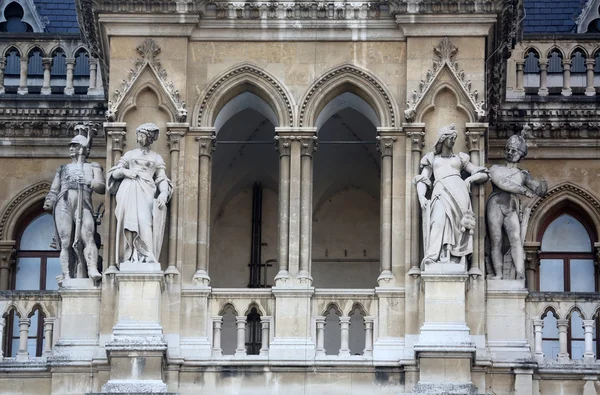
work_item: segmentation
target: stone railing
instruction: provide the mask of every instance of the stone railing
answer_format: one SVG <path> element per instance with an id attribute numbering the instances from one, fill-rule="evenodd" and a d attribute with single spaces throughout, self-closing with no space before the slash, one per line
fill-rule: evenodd
<path id="1" fill-rule="evenodd" d="M 531 292 L 527 298 L 526 308 L 527 312 L 530 342 L 533 346 L 533 353 L 540 366 L 557 363 L 564 364 L 586 365 L 590 364 L 597 365 L 597 344 L 598 323 L 600 311 L 600 293 L 583 293 Z"/>
<path id="2" fill-rule="evenodd" d="M 588 39 L 584 36 L 579 35 L 571 40 L 525 40 L 519 43 L 512 53 L 512 57 L 508 60 L 507 77 L 507 91 L 506 96 L 508 100 L 522 98 L 528 96 L 536 96 L 543 97 L 551 95 L 564 96 L 595 96 L 600 90 L 600 46 L 597 41 Z"/>
<path id="3" fill-rule="evenodd" d="M 37 313 L 38 325 L 42 327 L 41 337 L 34 335 L 36 343 L 43 342 L 43 358 L 52 356 L 55 334 L 55 323 L 60 307 L 60 297 L 57 291 L 0 291 L 0 340 L 0 344 L 5 345 L 4 336 L 8 335 L 15 339 L 18 335 L 18 348 L 13 359 L 4 354 L 0 348 L 0 362 L 7 363 L 18 363 L 33 360 L 37 355 L 31 355 L 28 349 L 29 341 L 34 340 L 31 334 L 32 316 Z M 34 328 L 37 335 L 41 332 Z M 18 328 L 18 334 L 14 333 L 16 328 Z M 12 329 L 7 326 L 12 323 Z"/>
<path id="4" fill-rule="evenodd" d="M 313 301 L 313 312 L 318 315 L 314 317 L 315 322 L 316 358 L 321 359 L 341 358 L 362 360 L 373 356 L 374 326 L 376 321 L 375 312 L 377 308 L 377 303 L 375 291 L 367 289 L 362 290 L 350 289 L 316 289 Z"/>

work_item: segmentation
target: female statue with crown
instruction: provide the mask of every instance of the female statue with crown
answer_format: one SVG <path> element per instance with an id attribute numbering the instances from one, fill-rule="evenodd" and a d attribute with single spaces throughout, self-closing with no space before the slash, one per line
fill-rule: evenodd
<path id="1" fill-rule="evenodd" d="M 489 173 L 486 168 L 475 166 L 470 160 L 470 156 L 465 153 L 454 154 L 453 149 L 457 136 L 456 127 L 452 124 L 439 129 L 438 138 L 433 151 L 425 155 L 421 161 L 421 174 L 414 179 L 423 215 L 424 256 L 420 268 L 425 269 L 427 265 L 438 262 L 443 263 L 455 263 L 466 264 L 465 258 L 473 252 L 472 236 L 475 225 L 475 216 L 472 210 L 470 195 L 470 184 L 485 183 L 489 178 Z M 469 177 L 463 180 L 461 176 L 462 171 L 470 173 Z M 431 198 L 427 199 L 426 194 L 431 188 Z"/>

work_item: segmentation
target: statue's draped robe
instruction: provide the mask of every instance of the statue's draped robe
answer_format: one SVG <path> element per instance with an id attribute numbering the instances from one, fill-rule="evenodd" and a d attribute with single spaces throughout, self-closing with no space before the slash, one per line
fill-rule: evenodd
<path id="1" fill-rule="evenodd" d="M 442 249 L 447 249 L 451 256 L 462 257 L 471 254 L 473 250 L 472 234 L 460 225 L 466 213 L 472 213 L 469 191 L 465 182 L 461 177 L 461 173 L 470 161 L 469 154 L 461 153 L 447 157 L 443 157 L 430 152 L 421 159 L 421 167 L 429 167 L 433 170 L 434 183 L 429 208 L 424 215 L 429 216 L 424 220 L 428 229 L 424 229 L 426 242 L 423 262 L 436 262 L 440 260 Z"/>
<path id="2" fill-rule="evenodd" d="M 158 262 L 158 257 L 154 254 L 160 251 L 160 246 L 154 246 L 153 228 L 164 229 L 164 224 L 155 224 L 153 213 L 158 187 L 161 183 L 166 183 L 168 187 L 168 197 L 172 195 L 172 185 L 164 173 L 166 166 L 161 156 L 153 151 L 145 153 L 139 148 L 126 152 L 120 160 L 118 165 L 110 169 L 108 173 L 108 185 L 110 193 L 116 193 L 116 202 L 115 215 L 117 219 L 116 241 L 117 251 L 117 262 L 134 261 Z M 134 179 L 126 177 L 118 180 L 113 177 L 114 171 L 120 168 L 138 170 L 138 176 Z M 160 169 L 163 176 L 156 176 Z"/>

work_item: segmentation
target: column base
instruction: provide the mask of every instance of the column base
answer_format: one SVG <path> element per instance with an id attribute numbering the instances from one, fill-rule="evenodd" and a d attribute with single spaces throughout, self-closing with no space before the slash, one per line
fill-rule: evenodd
<path id="1" fill-rule="evenodd" d="M 65 88 L 63 93 L 66 95 L 74 95 L 74 88 Z"/>
<path id="2" fill-rule="evenodd" d="M 20 95 L 24 95 L 28 94 L 28 88 L 26 87 L 19 87 L 17 91 L 17 94 Z"/>
<path id="3" fill-rule="evenodd" d="M 378 284 L 380 287 L 384 287 L 392 283 L 395 278 L 390 270 L 383 270 L 377 279 Z"/>
<path id="4" fill-rule="evenodd" d="M 52 93 L 51 88 L 42 88 L 40 92 L 41 95 L 50 95 Z"/>
<path id="5" fill-rule="evenodd" d="M 549 93 L 548 89 L 539 89 L 538 92 L 538 96 L 548 96 L 549 94 Z"/>
<path id="6" fill-rule="evenodd" d="M 281 286 L 291 280 L 291 277 L 288 271 L 284 270 L 280 270 L 274 279 L 276 286 Z"/>
<path id="7" fill-rule="evenodd" d="M 193 281 L 197 286 L 204 287 L 209 287 L 210 285 L 210 278 L 208 274 L 205 270 L 201 269 L 195 273 L 193 277 Z"/>
<path id="8" fill-rule="evenodd" d="M 561 91 L 561 95 L 563 96 L 567 96 L 567 97 L 572 95 L 572 91 L 570 87 L 569 89 L 564 89 Z"/>
<path id="9" fill-rule="evenodd" d="M 313 279 L 309 273 L 307 272 L 309 271 L 300 271 L 297 276 L 297 280 L 298 280 L 300 284 L 311 286 L 313 281 Z"/>

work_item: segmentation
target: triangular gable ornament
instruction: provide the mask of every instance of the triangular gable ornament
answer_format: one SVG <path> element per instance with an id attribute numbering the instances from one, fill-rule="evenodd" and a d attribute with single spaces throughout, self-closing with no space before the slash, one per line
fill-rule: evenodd
<path id="1" fill-rule="evenodd" d="M 105 114 L 107 120 L 110 122 L 116 121 L 118 110 L 131 89 L 135 84 L 142 73 L 148 67 L 156 78 L 163 90 L 166 92 L 169 99 L 176 112 L 176 118 L 178 122 L 185 122 L 187 117 L 186 103 L 180 97 L 179 90 L 175 89 L 173 82 L 167 80 L 167 74 L 166 70 L 162 68 L 160 61 L 157 57 L 161 51 L 160 47 L 150 38 L 146 38 L 142 45 L 138 46 L 136 49 L 141 58 L 135 61 L 135 68 L 130 70 L 128 79 L 122 81 L 121 89 L 115 91 L 111 100 L 108 101 L 108 109 Z"/>
<path id="2" fill-rule="evenodd" d="M 465 80 L 465 75 L 464 71 L 459 69 L 458 62 L 454 58 L 459 49 L 446 37 L 433 49 L 436 57 L 433 61 L 433 70 L 428 70 L 425 80 L 420 81 L 418 90 L 413 90 L 411 99 L 407 100 L 407 108 L 404 113 L 405 119 L 409 122 L 413 122 L 417 113 L 417 109 L 433 85 L 433 83 L 440 75 L 446 67 L 458 83 L 458 85 L 468 99 L 470 103 L 478 121 L 482 121 L 487 114 L 484 108 L 484 101 L 479 101 L 479 91 L 471 91 L 471 80 Z"/>

